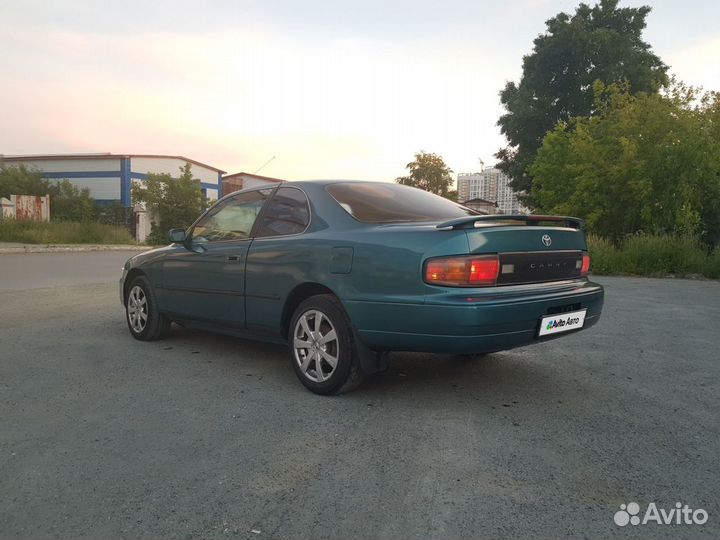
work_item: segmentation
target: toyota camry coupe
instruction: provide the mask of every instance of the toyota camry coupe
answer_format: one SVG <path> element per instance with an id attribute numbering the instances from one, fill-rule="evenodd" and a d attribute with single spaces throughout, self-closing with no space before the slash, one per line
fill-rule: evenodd
<path id="1" fill-rule="evenodd" d="M 170 245 L 134 256 L 124 264 L 119 290 L 131 336 L 141 340 L 156 340 L 168 334 L 171 323 L 248 338 L 287 343 L 291 363 L 300 381 L 314 393 L 331 394 L 352 389 L 365 375 L 384 369 L 389 351 L 417 351 L 465 355 L 486 353 L 524 346 L 585 329 L 599 321 L 603 303 L 603 287 L 587 279 L 590 261 L 580 218 L 530 215 L 484 215 L 425 191 L 395 184 L 355 181 L 292 182 L 231 193 L 214 204 L 186 230 L 172 229 L 169 234 Z"/>

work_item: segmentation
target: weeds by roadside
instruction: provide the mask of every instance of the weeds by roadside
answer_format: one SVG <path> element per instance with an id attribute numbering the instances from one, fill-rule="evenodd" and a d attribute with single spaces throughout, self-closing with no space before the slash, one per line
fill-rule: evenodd
<path id="1" fill-rule="evenodd" d="M 135 241 L 125 227 L 92 222 L 49 221 L 51 222 L 19 221 L 8 219 L 0 219 L 0 242 L 14 242 L 32 244 L 135 244 Z"/>
<path id="2" fill-rule="evenodd" d="M 591 266 L 594 273 L 607 275 L 616 274 L 623 274 L 655 277 L 699 275 L 709 278 L 720 278 L 720 247 L 711 252 L 695 238 L 669 235 L 655 235 L 640 234 L 629 237 L 621 246 L 616 246 L 608 240 L 594 235 L 588 235 L 588 244 L 592 262 Z"/>

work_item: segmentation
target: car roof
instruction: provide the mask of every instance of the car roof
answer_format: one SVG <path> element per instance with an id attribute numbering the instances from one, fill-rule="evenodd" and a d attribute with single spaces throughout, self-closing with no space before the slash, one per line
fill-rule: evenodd
<path id="1" fill-rule="evenodd" d="M 413 188 L 392 182 L 375 181 L 369 180 L 345 179 L 313 179 L 309 180 L 294 180 L 278 183 L 255 186 L 232 192 L 224 195 L 219 201 L 241 193 L 264 189 L 274 189 L 277 187 L 295 187 L 310 191 L 321 190 L 327 186 L 340 183 L 347 184 L 385 184 L 413 189 Z"/>
<path id="2" fill-rule="evenodd" d="M 380 182 L 368 180 L 348 179 L 306 179 L 302 180 L 296 180 L 285 182 L 286 184 L 297 185 L 314 185 L 325 186 L 333 184 L 342 183 L 389 183 L 387 182 Z"/>

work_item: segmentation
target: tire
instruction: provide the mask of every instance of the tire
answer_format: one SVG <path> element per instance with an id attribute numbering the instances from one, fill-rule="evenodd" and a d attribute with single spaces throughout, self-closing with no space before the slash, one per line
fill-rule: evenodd
<path id="1" fill-rule="evenodd" d="M 156 297 L 148 279 L 144 276 L 138 276 L 132 280 L 126 291 L 125 300 L 126 321 L 131 334 L 135 338 L 142 341 L 151 341 L 163 338 L 168 334 L 172 322 L 165 316 L 159 312 Z"/>
<path id="2" fill-rule="evenodd" d="M 317 394 L 328 395 L 350 391 L 359 385 L 364 377 L 354 343 L 350 321 L 338 299 L 331 294 L 313 296 L 303 301 L 295 311 L 290 323 L 288 341 L 291 362 L 298 378 L 309 390 Z"/>

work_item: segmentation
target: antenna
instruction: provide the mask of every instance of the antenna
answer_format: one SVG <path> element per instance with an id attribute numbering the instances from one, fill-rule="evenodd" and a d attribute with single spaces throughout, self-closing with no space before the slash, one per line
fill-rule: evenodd
<path id="1" fill-rule="evenodd" d="M 479 160 L 481 173 L 484 168 L 484 160 L 483 162 L 482 158 L 478 158 Z"/>
<path id="2" fill-rule="evenodd" d="M 256 174 L 265 167 L 276 158 L 276 156 L 272 156 L 271 158 L 255 171 L 254 172 L 253 174 Z"/>

